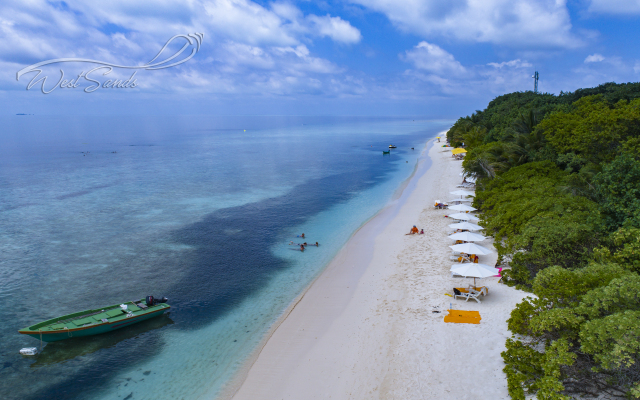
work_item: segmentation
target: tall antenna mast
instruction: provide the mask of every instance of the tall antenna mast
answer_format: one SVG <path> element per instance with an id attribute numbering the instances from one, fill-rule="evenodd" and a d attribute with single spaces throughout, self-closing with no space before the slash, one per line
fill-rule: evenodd
<path id="1" fill-rule="evenodd" d="M 534 75 L 531 77 L 534 78 L 534 93 L 537 93 L 538 91 L 538 85 L 539 75 L 537 71 L 535 71 Z"/>

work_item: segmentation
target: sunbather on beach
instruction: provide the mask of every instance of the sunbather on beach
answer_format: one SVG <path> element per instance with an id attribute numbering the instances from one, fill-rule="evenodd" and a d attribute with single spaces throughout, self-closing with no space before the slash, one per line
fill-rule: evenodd
<path id="1" fill-rule="evenodd" d="M 419 232 L 418 228 L 414 225 L 408 234 L 405 235 L 410 235 L 415 234 Z"/>
<path id="2" fill-rule="evenodd" d="M 419 234 L 424 234 L 424 229 L 421 229 Z"/>

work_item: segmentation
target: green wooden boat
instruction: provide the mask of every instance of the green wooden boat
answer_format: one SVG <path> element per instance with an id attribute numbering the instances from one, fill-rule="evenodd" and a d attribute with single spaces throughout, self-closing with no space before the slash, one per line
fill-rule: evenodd
<path id="1" fill-rule="evenodd" d="M 48 320 L 19 330 L 19 333 L 28 335 L 39 340 L 50 342 L 58 341 L 76 337 L 89 336 L 109 332 L 154 317 L 161 315 L 170 308 L 165 297 L 158 300 L 150 296 L 145 299 L 110 306 L 99 309 L 88 310 L 67 315 Z"/>

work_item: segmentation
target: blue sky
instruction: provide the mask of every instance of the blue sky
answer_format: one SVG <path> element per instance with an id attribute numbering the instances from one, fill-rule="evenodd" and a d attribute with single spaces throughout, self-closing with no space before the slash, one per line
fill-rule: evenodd
<path id="1" fill-rule="evenodd" d="M 456 118 L 485 107 L 490 100 L 503 93 L 533 89 L 533 71 L 540 72 L 539 91 L 557 93 L 609 82 L 634 82 L 640 79 L 640 0 L 366 0 L 277 2 L 241 0 L 123 0 L 85 1 L 3 0 L 0 6 L 0 102 L 3 115 L 20 113 L 84 115 L 191 114 L 240 115 L 407 115 L 434 118 Z M 194 57 L 183 64 L 160 70 L 138 70 L 135 88 L 101 88 L 89 94 L 82 91 L 91 83 L 82 79 L 75 88 L 58 88 L 45 96 L 37 85 L 25 90 L 35 72 L 16 78 L 16 72 L 34 63 L 59 58 L 83 58 L 130 66 L 147 63 L 173 35 L 204 32 L 204 41 Z M 71 78 L 93 67 L 78 63 L 53 64 L 43 69 L 50 87 L 60 76 L 60 69 Z M 129 78 L 132 70 L 115 69 L 98 81 Z M 163 54 L 172 55 L 182 42 L 174 41 Z"/>

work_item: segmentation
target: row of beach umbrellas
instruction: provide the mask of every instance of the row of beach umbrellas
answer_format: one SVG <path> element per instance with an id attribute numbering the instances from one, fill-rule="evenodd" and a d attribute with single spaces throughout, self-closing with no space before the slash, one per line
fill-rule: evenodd
<path id="1" fill-rule="evenodd" d="M 447 215 L 451 218 L 463 221 L 455 224 L 450 224 L 449 227 L 458 230 L 465 230 L 453 234 L 447 237 L 453 240 L 466 242 L 450 246 L 451 249 L 457 252 L 469 254 L 484 255 L 494 252 L 486 247 L 473 243 L 484 241 L 486 237 L 472 231 L 479 231 L 485 228 L 473 223 L 480 220 L 476 217 L 467 213 L 471 211 L 476 211 L 476 209 L 470 206 L 459 204 L 448 208 L 462 213 Z M 469 278 L 474 277 L 474 288 L 476 278 L 484 278 L 499 275 L 499 270 L 489 265 L 478 263 L 462 263 L 452 265 L 451 270 L 454 274 Z M 462 197 L 453 201 L 462 201 L 464 196 L 474 196 L 474 193 L 466 190 L 457 190 L 449 193 Z"/>

